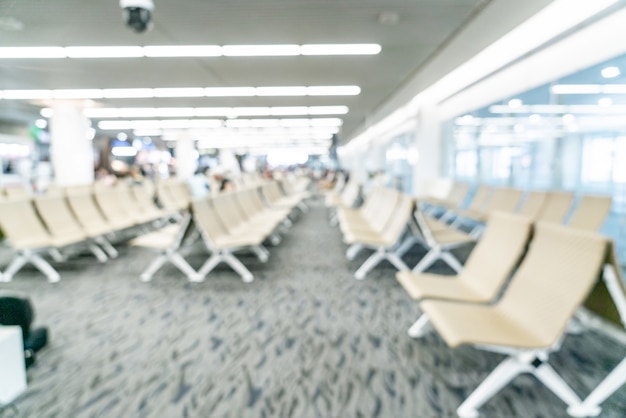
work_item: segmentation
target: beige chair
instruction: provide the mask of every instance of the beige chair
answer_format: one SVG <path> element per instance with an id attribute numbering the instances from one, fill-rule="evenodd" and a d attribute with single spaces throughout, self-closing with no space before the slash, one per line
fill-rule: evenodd
<path id="1" fill-rule="evenodd" d="M 146 282 L 151 281 L 155 273 L 167 262 L 171 263 L 181 271 L 187 278 L 191 282 L 197 282 L 202 280 L 202 276 L 199 275 L 184 258 L 181 251 L 184 242 L 192 237 L 195 231 L 195 226 L 192 220 L 190 212 L 184 214 L 182 220 L 178 223 L 169 225 L 163 228 L 140 236 L 130 241 L 131 246 L 154 249 L 161 252 L 148 266 L 140 275 L 141 281 Z"/>
<path id="2" fill-rule="evenodd" d="M 423 214 L 420 209 L 416 209 L 414 213 L 414 221 L 411 225 L 413 234 L 402 244 L 398 252 L 399 254 L 403 254 L 417 242 L 428 250 L 427 254 L 421 259 L 412 270 L 415 273 L 420 273 L 426 270 L 435 262 L 440 259 L 450 266 L 454 270 L 458 273 L 464 268 L 459 260 L 452 254 L 451 250 L 473 243 L 476 240 L 468 234 L 455 229 L 440 222 L 436 222 L 436 228 L 431 229 L 431 225 L 434 221 L 427 221 L 428 217 Z"/>
<path id="3" fill-rule="evenodd" d="M 481 406 L 520 373 L 530 373 L 543 383 L 570 407 L 580 406 L 581 402 L 579 398 L 548 363 L 550 353 L 559 350 L 562 337 L 570 319 L 589 293 L 601 272 L 603 264 L 607 258 L 607 239 L 593 233 L 547 223 L 539 223 L 535 228 L 534 237 L 527 253 L 500 300 L 492 305 L 473 305 L 456 302 L 430 300 L 422 302 L 421 307 L 439 334 L 450 347 L 471 344 L 478 348 L 504 354 L 508 356 L 457 409 L 459 417 L 476 417 Z"/>
<path id="4" fill-rule="evenodd" d="M 126 205 L 120 205 L 119 202 L 127 197 L 123 196 L 119 189 L 113 186 L 99 185 L 95 184 L 93 191 L 94 199 L 100 211 L 113 228 L 118 231 L 134 227 L 138 225 L 138 219 L 133 213 L 129 213 Z"/>
<path id="5" fill-rule="evenodd" d="M 583 195 L 580 199 L 574 210 L 574 212 L 567 223 L 568 226 L 591 231 L 598 231 L 602 226 L 611 209 L 612 200 L 611 196 L 605 196 Z"/>
<path id="6" fill-rule="evenodd" d="M 463 183 L 455 182 L 451 188 L 449 193 L 447 197 L 443 199 L 437 199 L 433 197 L 428 197 L 422 200 L 426 203 L 435 207 L 441 207 L 447 210 L 453 210 L 459 208 L 463 202 L 468 192 L 469 188 L 469 183 Z M 430 214 L 432 212 L 430 210 L 422 209 L 426 213 Z"/>
<path id="7" fill-rule="evenodd" d="M 346 242 L 351 240 L 351 236 L 360 232 L 372 233 L 376 234 L 380 233 L 393 215 L 402 193 L 392 189 L 380 188 L 373 191 L 363 206 L 359 209 L 340 208 L 337 215 L 342 233 Z"/>
<path id="8" fill-rule="evenodd" d="M 82 186 L 78 187 L 65 188 L 65 197 L 68 204 L 81 227 L 92 236 L 97 237 L 96 241 L 101 248 L 106 252 L 109 257 L 114 258 L 118 257 L 118 252 L 112 245 L 106 235 L 115 235 L 117 231 L 113 225 L 111 225 L 101 212 L 96 203 L 93 196 L 92 188 L 88 186 Z"/>
<path id="9" fill-rule="evenodd" d="M 480 210 L 476 210 L 470 209 L 457 211 L 457 220 L 453 225 L 462 224 L 465 218 L 471 219 L 477 223 L 469 234 L 477 239 L 484 229 L 483 223 L 486 221 L 490 214 L 496 211 L 503 212 L 514 213 L 523 195 L 523 190 L 505 187 L 504 188 L 495 188 L 492 193 L 491 196 Z"/>
<path id="10" fill-rule="evenodd" d="M 282 225 L 285 229 L 291 226 L 291 222 L 288 217 L 290 211 L 286 209 L 274 209 L 264 206 L 259 194 L 257 187 L 246 187 L 234 194 L 236 200 L 242 210 L 248 219 L 255 223 L 263 223 L 271 226 L 271 230 L 274 231 Z"/>
<path id="11" fill-rule="evenodd" d="M 502 212 L 495 212 L 490 215 L 485 232 L 467 260 L 462 271 L 453 279 L 448 276 L 427 273 L 397 272 L 396 278 L 412 298 L 417 300 L 426 299 L 442 299 L 478 303 L 485 303 L 494 300 L 516 266 L 525 251 L 532 229 L 532 219 Z M 409 330 L 409 335 L 413 337 L 420 337 L 428 322 L 428 316 L 423 314 Z"/>
<path id="12" fill-rule="evenodd" d="M 535 220 L 562 224 L 572 205 L 574 198 L 574 194 L 570 192 L 556 191 L 548 192 L 546 199 L 540 211 Z"/>
<path id="13" fill-rule="evenodd" d="M 53 283 L 60 281 L 60 274 L 39 254 L 47 253 L 51 250 L 57 250 L 83 243 L 85 239 L 84 235 L 78 234 L 72 236 L 54 235 L 50 233 L 42 222 L 34 207 L 30 198 L 16 198 L 0 202 L 0 227 L 11 245 L 17 252 L 16 256 L 11 262 L 2 275 L 2 281 L 11 281 L 14 275 L 27 263 L 31 263 L 46 276 L 49 282 Z"/>
<path id="14" fill-rule="evenodd" d="M 538 218 L 539 214 L 541 211 L 547 196 L 547 192 L 543 191 L 531 191 L 528 192 L 517 213 L 523 216 L 525 216 L 534 220 Z"/>
<path id="15" fill-rule="evenodd" d="M 613 322 L 617 325 L 626 328 L 626 283 L 621 273 L 621 267 L 617 259 L 616 252 L 612 242 L 609 252 L 609 259 L 604 267 L 602 279 L 597 282 L 592 293 L 585 303 L 585 307 L 605 319 Z M 568 414 L 574 417 L 594 417 L 600 415 L 601 411 L 600 405 L 615 392 L 626 384 L 626 357 L 612 370 L 585 399 L 581 405 L 571 406 L 568 410 Z"/>
<path id="16" fill-rule="evenodd" d="M 225 192 L 211 198 L 212 207 L 214 208 L 217 219 L 224 225 L 229 234 L 239 236 L 246 235 L 260 237 L 262 241 L 271 237 L 274 245 L 280 242 L 280 237 L 274 234 L 275 226 L 269 225 L 261 220 L 252 221 L 248 219 L 245 213 L 241 208 L 235 197 L 236 192 Z"/>
<path id="17" fill-rule="evenodd" d="M 459 207 L 449 208 L 446 213 L 442 216 L 441 220 L 446 222 L 461 211 L 479 212 L 485 207 L 491 197 L 492 191 L 491 187 L 486 185 L 479 185 L 476 190 L 467 208 L 463 209 Z M 453 227 L 459 227 L 463 218 L 458 216 L 452 224 Z"/>
<path id="18" fill-rule="evenodd" d="M 415 206 L 412 198 L 404 194 L 399 195 L 391 216 L 389 216 L 383 228 L 378 231 L 373 229 L 368 231 L 363 230 L 359 231 L 353 231 L 353 234 L 345 237 L 346 243 L 352 245 L 347 258 L 352 259 L 351 254 L 357 255 L 355 248 L 371 248 L 376 251 L 367 259 L 363 263 L 355 273 L 355 278 L 360 280 L 364 279 L 368 272 L 383 260 L 387 260 L 400 271 L 405 271 L 409 270 L 408 266 L 403 262 L 401 258 L 395 251 L 401 240 L 403 234 L 411 220 L 411 215 Z"/>
<path id="19" fill-rule="evenodd" d="M 210 258 L 202 265 L 198 272 L 199 280 L 204 280 L 205 276 L 216 267 L 219 263 L 224 262 L 239 274 L 244 282 L 251 282 L 255 276 L 235 257 L 234 253 L 243 250 L 251 250 L 261 262 L 266 262 L 270 254 L 262 245 L 264 238 L 261 234 L 248 233 L 244 230 L 232 233 L 220 222 L 216 211 L 209 199 L 194 199 L 191 205 L 194 221 L 201 235 L 203 242 L 211 254 Z"/>
<path id="20" fill-rule="evenodd" d="M 84 241 L 87 246 L 100 262 L 106 262 L 108 258 L 101 248 L 97 246 L 98 237 L 103 239 L 104 231 L 95 231 L 100 233 L 91 233 L 84 229 L 75 216 L 69 206 L 64 196 L 60 194 L 51 196 L 45 195 L 38 196 L 33 199 L 36 210 L 48 230 L 53 236 L 66 238 L 76 242 Z"/>

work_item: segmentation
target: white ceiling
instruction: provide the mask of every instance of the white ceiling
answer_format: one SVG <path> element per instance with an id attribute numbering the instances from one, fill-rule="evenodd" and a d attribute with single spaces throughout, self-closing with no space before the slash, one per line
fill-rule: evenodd
<path id="1" fill-rule="evenodd" d="M 0 89 L 49 89 L 157 87 L 201 87 L 359 85 L 362 90 L 359 96 L 203 98 L 123 99 L 101 99 L 100 104 L 107 107 L 183 107 L 348 105 L 351 111 L 343 117 L 344 122 L 340 138 L 348 138 L 423 65 L 488 1 L 480 0 L 155 0 L 154 27 L 147 33 L 137 34 L 124 27 L 121 10 L 116 0 L 1 0 L 0 5 L 0 46 L 190 45 L 379 43 L 382 47 L 381 53 L 373 56 L 334 56 L 88 59 L 60 59 L 48 60 L 26 59 L 0 60 Z M 38 107 L 23 101 L 0 100 L 0 118 L 14 117 L 26 114 L 35 117 Z M 386 12 L 397 13 L 397 24 L 380 24 L 377 17 Z M 23 29 L 16 31 L 1 29 L 13 19 L 23 23 Z"/>

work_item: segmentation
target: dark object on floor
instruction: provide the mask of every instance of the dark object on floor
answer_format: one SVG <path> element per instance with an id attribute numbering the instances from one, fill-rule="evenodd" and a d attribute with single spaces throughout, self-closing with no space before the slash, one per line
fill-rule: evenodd
<path id="1" fill-rule="evenodd" d="M 24 348 L 25 352 L 25 363 L 26 367 L 30 367 L 35 361 L 36 357 L 36 353 L 46 345 L 48 340 L 48 331 L 46 327 L 31 328 L 34 317 L 34 310 L 30 301 L 27 297 L 16 295 L 8 295 L 2 294 L 0 297 L 0 324 L 20 326 L 22 330 Z"/>

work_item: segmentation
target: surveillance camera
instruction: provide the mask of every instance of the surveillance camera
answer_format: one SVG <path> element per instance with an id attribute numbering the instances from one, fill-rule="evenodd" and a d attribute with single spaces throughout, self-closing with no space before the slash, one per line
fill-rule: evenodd
<path id="1" fill-rule="evenodd" d="M 123 10 L 125 23 L 133 32 L 141 33 L 151 28 L 152 24 L 151 19 L 151 15 L 154 8 L 154 4 L 152 0 L 120 0 L 120 5 Z"/>

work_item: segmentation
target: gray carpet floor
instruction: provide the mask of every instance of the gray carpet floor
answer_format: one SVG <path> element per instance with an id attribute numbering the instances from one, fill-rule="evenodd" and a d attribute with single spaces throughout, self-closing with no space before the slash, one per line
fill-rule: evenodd
<path id="1" fill-rule="evenodd" d="M 419 313 L 418 305 L 409 298 L 394 278 L 395 270 L 387 263 L 381 264 L 362 283 L 351 276 L 368 254 L 364 252 L 354 261 L 346 261 L 339 231 L 328 226 L 325 207 L 313 201 L 310 212 L 301 216 L 282 243 L 271 249 L 270 260 L 264 264 L 245 254 L 242 259 L 255 275 L 255 282 L 245 285 L 235 273 L 222 265 L 202 283 L 188 283 L 172 265 L 162 268 L 150 283 L 141 283 L 137 276 L 156 254 L 152 250 L 122 246 L 120 258 L 103 265 L 87 255 L 56 265 L 62 276 L 60 284 L 49 284 L 35 269 L 27 268 L 16 275 L 13 282 L 0 286 L 29 294 L 37 311 L 36 324 L 50 327 L 50 345 L 39 353 L 37 364 L 28 370 L 28 389 L 15 403 L 20 417 L 39 418 L 136 417 L 140 418 L 285 417 L 311 418 L 394 417 L 455 417 L 455 409 L 503 358 L 499 355 L 482 352 L 469 347 L 449 349 L 435 333 L 416 341 L 405 333 Z M 566 337 L 562 351 L 551 357 L 551 363 L 581 396 L 585 396 L 626 354 L 626 347 L 594 330 Z M 564 404 L 530 376 L 520 376 L 481 409 L 481 417 L 528 417 L 557 418 L 566 416 Z M 622 388 L 603 405 L 602 417 L 626 417 L 626 388 Z M 188 259 L 196 269 L 205 260 L 206 252 L 198 245 L 191 248 Z M 416 247 L 404 258 L 412 267 L 424 251 Z M 4 266 L 9 255 L 5 248 L 0 256 Z M 433 271 L 446 271 L 444 266 L 435 265 Z"/>

